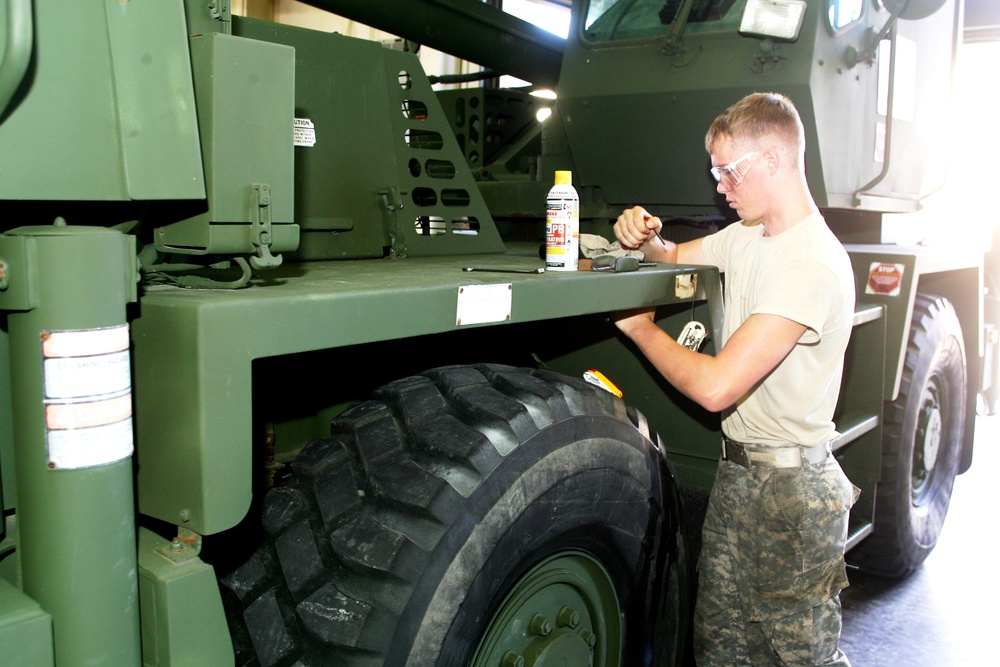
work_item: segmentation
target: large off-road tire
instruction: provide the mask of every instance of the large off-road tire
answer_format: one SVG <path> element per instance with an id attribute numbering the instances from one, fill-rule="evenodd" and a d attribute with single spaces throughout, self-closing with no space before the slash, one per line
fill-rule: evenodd
<path id="1" fill-rule="evenodd" d="M 672 476 L 644 419 L 615 397 L 580 380 L 542 371 L 485 365 L 441 368 L 388 384 L 334 420 L 331 438 L 310 443 L 293 462 L 290 482 L 269 492 L 263 504 L 264 542 L 247 562 L 220 579 L 239 664 L 370 666 L 596 665 L 600 667 L 669 664 L 680 655 L 688 609 L 686 565 L 680 540 L 679 503 Z"/>
<path id="2" fill-rule="evenodd" d="M 959 468 L 964 437 L 967 382 L 964 345 L 960 325 L 954 309 L 946 299 L 921 294 L 916 297 L 899 396 L 885 407 L 881 477 L 877 491 L 874 533 L 858 547 L 852 560 L 866 571 L 889 577 L 903 577 L 920 566 L 936 545 L 949 505 L 955 477 Z"/>

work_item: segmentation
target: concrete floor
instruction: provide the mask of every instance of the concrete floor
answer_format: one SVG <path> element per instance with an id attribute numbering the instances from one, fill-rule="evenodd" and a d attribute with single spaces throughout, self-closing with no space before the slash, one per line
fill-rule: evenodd
<path id="1" fill-rule="evenodd" d="M 970 470 L 957 478 L 948 516 L 937 546 L 919 570 L 904 580 L 892 581 L 850 572 L 851 586 L 842 592 L 843 626 L 841 646 L 855 667 L 939 667 L 1000 665 L 1000 655 L 994 643 L 1000 634 L 1000 529 L 994 509 L 1000 494 L 1000 416 L 977 418 L 974 462 Z"/>

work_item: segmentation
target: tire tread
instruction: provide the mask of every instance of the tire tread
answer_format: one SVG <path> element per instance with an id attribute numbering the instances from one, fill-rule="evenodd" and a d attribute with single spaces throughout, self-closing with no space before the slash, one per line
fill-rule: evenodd
<path id="1" fill-rule="evenodd" d="M 492 365 L 442 367 L 389 383 L 374 392 L 372 399 L 350 407 L 331 422 L 331 437 L 309 443 L 292 463 L 291 481 L 268 492 L 263 503 L 264 540 L 248 560 L 220 580 L 239 664 L 281 665 L 321 663 L 321 656 L 337 655 L 339 666 L 383 665 L 386 636 L 391 636 L 424 565 L 449 526 L 460 517 L 461 497 L 470 495 L 516 446 L 553 423 L 578 415 L 606 415 L 631 424 L 621 401 L 585 382 L 546 371 Z"/>

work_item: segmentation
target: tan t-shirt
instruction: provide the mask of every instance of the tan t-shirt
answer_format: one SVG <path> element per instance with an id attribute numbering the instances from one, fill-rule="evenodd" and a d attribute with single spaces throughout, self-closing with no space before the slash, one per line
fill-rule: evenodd
<path id="1" fill-rule="evenodd" d="M 722 345 L 752 313 L 784 316 L 808 328 L 787 358 L 755 388 L 723 413 L 723 431 L 735 441 L 776 445 L 816 445 L 837 436 L 832 418 L 839 394 L 845 350 L 851 333 L 855 300 L 855 286 L 851 262 L 841 243 L 828 228 L 823 217 L 816 213 L 774 237 L 763 237 L 763 224 L 735 223 L 702 240 L 704 256 L 724 273 L 726 307 Z"/>

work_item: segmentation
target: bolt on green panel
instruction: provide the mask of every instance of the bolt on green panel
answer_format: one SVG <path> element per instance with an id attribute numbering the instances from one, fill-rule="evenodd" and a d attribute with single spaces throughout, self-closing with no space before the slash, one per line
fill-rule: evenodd
<path id="1" fill-rule="evenodd" d="M 138 563 L 143 665 L 147 667 L 187 665 L 232 665 L 234 660 L 233 649 L 222 606 L 218 585 L 213 567 L 196 557 L 180 562 L 174 562 L 160 554 L 162 550 L 169 548 L 170 542 L 145 529 L 140 529 Z"/>

